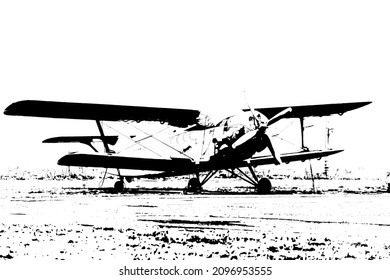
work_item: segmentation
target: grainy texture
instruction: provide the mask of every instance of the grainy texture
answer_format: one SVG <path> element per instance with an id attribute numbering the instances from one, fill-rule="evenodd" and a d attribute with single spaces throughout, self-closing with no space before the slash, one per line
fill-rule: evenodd
<path id="1" fill-rule="evenodd" d="M 279 194 L 263 196 L 244 193 L 184 195 L 176 189 L 170 189 L 169 194 L 158 192 L 127 193 L 119 194 L 92 188 L 97 183 L 92 181 L 82 188 L 82 181 L 69 181 L 5 180 L 0 182 L 0 259 L 41 258 L 73 260 L 78 259 L 106 259 L 119 258 L 149 260 L 163 259 L 170 260 L 187 260 L 193 258 L 221 258 L 242 260 L 250 258 L 267 259 L 343 259 L 347 258 L 366 259 L 390 258 L 390 196 L 379 182 L 366 183 L 359 181 L 323 181 L 317 186 L 324 192 L 320 194 L 303 193 L 310 188 L 310 181 L 277 181 L 277 190 L 295 190 L 295 194 Z M 236 182 L 229 180 L 216 180 L 209 185 L 216 190 L 233 190 Z M 184 181 L 140 182 L 141 187 L 176 187 Z"/>

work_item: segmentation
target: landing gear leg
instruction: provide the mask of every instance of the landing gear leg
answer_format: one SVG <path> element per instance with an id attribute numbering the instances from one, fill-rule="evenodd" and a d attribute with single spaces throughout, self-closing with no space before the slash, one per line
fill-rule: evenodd
<path id="1" fill-rule="evenodd" d="M 240 172 L 235 174 L 234 170 L 226 170 L 228 171 L 232 174 L 240 178 L 246 182 L 252 185 L 255 189 L 255 193 L 260 194 L 270 194 L 272 189 L 272 185 L 270 180 L 269 179 L 265 177 L 259 178 L 256 174 L 250 162 L 249 161 L 247 166 L 253 178 L 252 178 L 241 170 L 240 168 L 236 168 L 236 170 Z"/>
<path id="2" fill-rule="evenodd" d="M 202 178 L 204 179 L 200 179 L 200 175 L 199 172 L 196 172 L 196 177 L 191 178 L 188 183 L 187 187 L 185 188 L 184 193 L 190 192 L 195 193 L 201 193 L 203 190 L 202 186 L 208 182 L 218 171 L 216 170 L 212 170 L 214 171 L 210 171 Z"/>

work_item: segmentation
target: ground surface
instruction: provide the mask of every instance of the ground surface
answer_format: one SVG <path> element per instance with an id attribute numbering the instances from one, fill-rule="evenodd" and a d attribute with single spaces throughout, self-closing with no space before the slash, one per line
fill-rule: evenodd
<path id="1" fill-rule="evenodd" d="M 185 186 L 185 181 L 138 182 L 134 185 L 150 190 L 136 193 L 128 192 L 121 194 L 96 189 L 97 181 L 68 181 L 8 180 L 0 181 L 0 259 L 25 259 L 40 258 L 73 260 L 82 259 L 106 259 L 119 258 L 149 260 L 163 259 L 170 260 L 188 260 L 192 258 L 245 259 L 251 258 L 268 259 L 377 259 L 390 257 L 390 196 L 379 182 L 370 183 L 358 181 L 318 181 L 317 188 L 322 194 L 307 193 L 311 188 L 311 181 L 279 180 L 276 185 L 277 191 L 292 191 L 293 195 L 281 193 L 263 196 L 248 194 L 248 190 L 240 187 L 240 183 L 234 180 L 222 179 L 209 182 L 209 190 L 220 194 L 185 195 L 176 189 L 180 184 Z M 166 193 L 151 190 L 158 187 L 167 188 L 174 186 Z"/>

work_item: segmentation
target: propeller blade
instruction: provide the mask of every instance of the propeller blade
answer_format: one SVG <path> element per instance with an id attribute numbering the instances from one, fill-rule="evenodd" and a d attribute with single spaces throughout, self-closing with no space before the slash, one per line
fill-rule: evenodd
<path id="1" fill-rule="evenodd" d="M 290 107 L 280 112 L 274 116 L 268 121 L 268 125 L 270 125 L 274 123 L 275 123 L 281 119 L 287 114 L 291 112 L 292 112 L 292 108 Z"/>
<path id="2" fill-rule="evenodd" d="M 246 142 L 250 139 L 254 137 L 256 135 L 257 131 L 258 130 L 253 130 L 248 132 L 242 136 L 236 141 L 232 144 L 232 148 L 234 149 L 239 146 Z"/>
<path id="3" fill-rule="evenodd" d="M 256 129 L 257 128 L 261 127 L 260 126 L 260 122 L 258 118 L 256 116 L 255 112 L 252 107 L 248 104 L 248 107 L 252 114 L 253 119 L 254 119 Z"/>
<path id="4" fill-rule="evenodd" d="M 276 152 L 274 148 L 271 140 L 268 136 L 268 135 L 265 134 L 265 135 L 268 139 L 268 141 L 267 146 L 272 155 L 276 161 L 276 164 L 279 165 L 283 162 L 282 161 L 280 157 L 279 153 Z"/>
<path id="5" fill-rule="evenodd" d="M 249 109 L 252 114 L 252 118 L 253 117 L 256 129 L 258 129 L 260 126 L 260 120 L 257 118 L 254 110 L 250 105 L 247 99 L 246 100 L 245 92 L 246 91 L 242 92 L 243 97 Z"/>

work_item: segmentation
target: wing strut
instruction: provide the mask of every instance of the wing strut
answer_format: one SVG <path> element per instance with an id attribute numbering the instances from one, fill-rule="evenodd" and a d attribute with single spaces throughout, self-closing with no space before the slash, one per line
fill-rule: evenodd
<path id="1" fill-rule="evenodd" d="M 96 120 L 96 123 L 98 127 L 100 134 L 102 138 L 102 141 L 104 145 L 105 151 L 108 154 L 116 153 L 113 150 L 109 149 L 109 147 L 105 136 L 104 133 L 102 126 L 99 120 Z"/>
<path id="2" fill-rule="evenodd" d="M 301 149 L 305 151 L 308 151 L 309 150 L 308 147 L 305 146 L 304 141 L 304 128 L 305 130 L 304 123 L 304 117 L 300 117 L 300 119 L 299 117 L 300 121 L 301 137 Z"/>
<path id="3" fill-rule="evenodd" d="M 248 160 L 247 162 L 247 166 L 253 177 L 253 178 L 256 183 L 257 185 L 258 183 L 258 178 L 254 171 L 254 170 L 252 166 Z"/>
<path id="4" fill-rule="evenodd" d="M 115 151 L 111 150 L 108 145 L 108 143 L 104 134 L 104 132 L 100 121 L 96 119 L 96 123 L 98 127 L 104 145 L 105 151 L 108 155 L 113 154 L 115 154 Z M 119 180 L 114 185 L 114 189 L 117 191 L 123 191 L 124 187 L 125 189 L 124 176 L 121 175 L 120 170 L 118 167 L 117 169 Z M 107 171 L 107 167 L 105 173 L 103 180 L 102 181 L 103 184 Z"/>
<path id="5" fill-rule="evenodd" d="M 235 176 L 239 177 L 242 180 L 246 182 L 251 185 L 255 186 L 256 184 L 256 182 L 246 174 L 239 168 L 234 168 L 240 172 L 240 174 L 239 174 L 235 172 L 234 173 L 234 169 L 227 169 L 228 172 L 234 176 Z"/>

